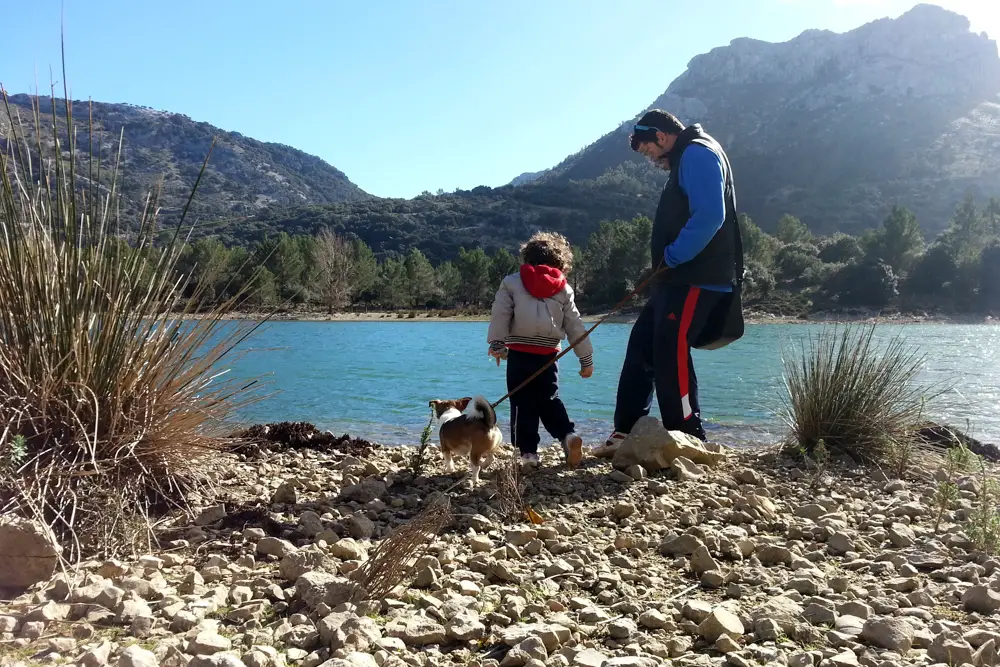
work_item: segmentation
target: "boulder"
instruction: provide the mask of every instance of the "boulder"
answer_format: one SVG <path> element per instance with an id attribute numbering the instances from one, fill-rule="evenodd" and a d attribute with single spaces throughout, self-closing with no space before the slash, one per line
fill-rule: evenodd
<path id="1" fill-rule="evenodd" d="M 639 465 L 651 472 L 669 468 L 675 459 L 682 457 L 695 464 L 701 464 L 713 467 L 722 462 L 726 457 L 725 453 L 719 445 L 704 443 L 690 435 L 677 431 L 667 431 L 655 417 L 645 416 L 639 420 L 614 453 L 612 460 L 613 467 L 619 470 L 627 470 L 632 466 Z"/>
<path id="2" fill-rule="evenodd" d="M 295 589 L 298 596 L 310 609 L 316 609 L 322 602 L 332 609 L 344 603 L 352 601 L 356 597 L 361 600 L 364 596 L 363 589 L 356 583 L 345 578 L 318 570 L 304 573 L 295 581 Z"/>
<path id="3" fill-rule="evenodd" d="M 0 588 L 22 589 L 39 582 L 48 580 L 53 574 L 58 562 L 61 550 L 52 531 L 37 521 L 32 521 L 13 516 L 0 516 Z"/>

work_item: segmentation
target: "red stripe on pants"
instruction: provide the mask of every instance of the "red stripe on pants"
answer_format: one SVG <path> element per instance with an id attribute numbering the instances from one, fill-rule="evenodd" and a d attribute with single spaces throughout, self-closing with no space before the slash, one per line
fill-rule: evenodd
<path id="1" fill-rule="evenodd" d="M 689 419 L 693 414 L 690 407 L 689 397 L 690 371 L 688 362 L 690 349 L 688 342 L 688 334 L 694 315 L 701 289 L 697 287 L 691 287 L 685 300 L 679 326 L 677 358 L 678 377 L 682 407 L 682 411 L 685 420 Z"/>

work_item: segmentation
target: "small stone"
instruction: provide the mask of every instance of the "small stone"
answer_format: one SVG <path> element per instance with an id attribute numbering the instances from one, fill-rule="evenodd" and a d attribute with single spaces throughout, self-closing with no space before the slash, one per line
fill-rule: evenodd
<path id="1" fill-rule="evenodd" d="M 735 639 L 741 637 L 744 633 L 744 626 L 737 616 L 731 612 L 721 607 L 713 610 L 709 616 L 699 624 L 698 629 L 699 634 L 707 640 L 714 643 L 718 638 L 725 635 Z"/>
<path id="2" fill-rule="evenodd" d="M 632 516 L 636 511 L 635 505 L 625 502 L 619 502 L 612 508 L 612 513 L 615 518 L 620 520 Z"/>
<path id="3" fill-rule="evenodd" d="M 328 550 L 329 554 L 336 558 L 343 560 L 363 560 L 366 555 L 364 547 L 353 538 L 343 538 L 329 545 Z"/>
<path id="4" fill-rule="evenodd" d="M 536 636 L 530 636 L 513 647 L 507 654 L 501 663 L 501 667 L 521 667 L 527 665 L 530 661 L 535 660 L 541 661 L 544 664 L 548 657 L 548 653 L 541 639 Z"/>
<path id="5" fill-rule="evenodd" d="M 186 648 L 186 652 L 193 655 L 212 655 L 224 651 L 230 650 L 232 646 L 231 640 L 216 633 L 210 630 L 205 630 L 197 635 L 194 639 L 190 640 Z"/>
<path id="6" fill-rule="evenodd" d="M 531 541 L 537 538 L 538 532 L 533 529 L 514 529 L 506 532 L 505 539 L 508 544 L 517 547 L 522 547 L 526 545 Z"/>
<path id="7" fill-rule="evenodd" d="M 286 480 L 280 484 L 271 497 L 271 504 L 294 504 L 298 502 L 296 486 L 294 480 Z"/>
<path id="8" fill-rule="evenodd" d="M 827 545 L 832 552 L 837 555 L 843 555 L 854 550 L 854 544 L 852 539 L 844 533 L 836 533 L 827 540 Z"/>
<path id="9" fill-rule="evenodd" d="M 637 632 L 637 627 L 635 622 L 628 618 L 622 618 L 610 622 L 607 626 L 608 633 L 613 639 L 623 640 L 627 639 Z"/>
<path id="10" fill-rule="evenodd" d="M 836 619 L 836 614 L 835 609 L 825 605 L 815 603 L 811 603 L 805 609 L 802 616 L 810 623 L 814 625 L 822 625 L 833 624 Z"/>
<path id="11" fill-rule="evenodd" d="M 376 528 L 374 522 L 362 513 L 358 512 L 345 518 L 343 522 L 344 527 L 352 538 L 357 539 L 370 539 L 376 534 Z"/>
<path id="12" fill-rule="evenodd" d="M 696 623 L 699 623 L 706 619 L 712 612 L 712 607 L 710 603 L 702 600 L 689 600 L 682 606 L 682 613 L 683 617 Z"/>
<path id="13" fill-rule="evenodd" d="M 687 481 L 693 481 L 702 478 L 705 474 L 703 470 L 695 463 L 686 457 L 681 456 L 671 460 L 670 467 L 675 473 L 678 480 L 682 482 Z"/>
<path id="14" fill-rule="evenodd" d="M 272 537 L 266 537 L 258 541 L 256 548 L 257 552 L 264 555 L 268 555 L 281 558 L 295 551 L 296 547 L 288 541 Z"/>
<path id="15" fill-rule="evenodd" d="M 761 641 L 775 641 L 783 632 L 781 627 L 777 622 L 772 619 L 760 619 L 754 623 L 754 633 Z"/>
<path id="16" fill-rule="evenodd" d="M 375 479 L 367 479 L 358 484 L 345 487 L 341 490 L 340 497 L 346 500 L 357 502 L 363 504 L 367 504 L 385 496 L 387 489 L 385 482 Z"/>
<path id="17" fill-rule="evenodd" d="M 733 638 L 727 635 L 722 635 L 715 641 L 715 649 L 724 654 L 728 654 L 740 650 L 740 644 L 736 642 Z"/>
<path id="18" fill-rule="evenodd" d="M 703 544 L 695 549 L 691 556 L 690 563 L 692 571 L 697 574 L 720 569 L 720 565 L 711 555 L 707 547 Z"/>
<path id="19" fill-rule="evenodd" d="M 119 656 L 118 667 L 159 667 L 159 662 L 153 653 L 135 644 L 132 644 L 124 649 Z"/>
<path id="20" fill-rule="evenodd" d="M 445 629 L 448 636 L 459 641 L 473 641 L 482 639 L 487 635 L 486 626 L 479 620 L 479 616 L 474 611 L 466 609 L 452 617 L 445 625 Z"/>
<path id="21" fill-rule="evenodd" d="M 625 474 L 635 481 L 639 481 L 647 477 L 647 471 L 640 465 L 636 464 L 628 467 L 625 471 Z"/>
<path id="22" fill-rule="evenodd" d="M 408 645 L 415 646 L 422 646 L 430 644 L 443 644 L 446 638 L 446 632 L 444 627 L 430 619 L 422 616 L 415 616 L 408 618 L 395 619 L 386 625 L 386 631 L 389 636 L 400 638 Z"/>
<path id="23" fill-rule="evenodd" d="M 916 540 L 915 534 L 909 526 L 899 523 L 893 523 L 888 532 L 891 543 L 898 548 L 903 548 L 908 547 L 914 544 Z"/>
<path id="24" fill-rule="evenodd" d="M 833 667 L 857 667 L 859 664 L 857 656 L 852 650 L 848 649 L 829 658 L 829 664 Z"/>
<path id="25" fill-rule="evenodd" d="M 862 639 L 875 646 L 905 655 L 913 645 L 914 631 L 912 625 L 902 618 L 896 617 L 875 617 L 865 622 L 861 633 Z"/>
<path id="26" fill-rule="evenodd" d="M 103 641 L 97 646 L 83 653 L 77 660 L 78 664 L 84 667 L 103 667 L 108 664 L 112 646 L 109 641 Z"/>
<path id="27" fill-rule="evenodd" d="M 961 600 L 966 610 L 982 614 L 992 614 L 1000 609 L 1000 594 L 990 588 L 981 585 L 971 587 L 963 593 Z"/>
<path id="28" fill-rule="evenodd" d="M 689 534 L 682 534 L 666 541 L 660 545 L 660 552 L 665 555 L 691 555 L 699 548 L 705 545 L 696 537 Z"/>
<path id="29" fill-rule="evenodd" d="M 660 610 L 652 609 L 640 615 L 637 622 L 644 627 L 652 629 L 662 629 L 670 626 L 671 622 Z"/>
<path id="30" fill-rule="evenodd" d="M 224 505 L 218 505 L 216 506 L 207 508 L 198 515 L 195 520 L 195 525 L 200 526 L 206 526 L 217 522 L 228 516 Z"/>
<path id="31" fill-rule="evenodd" d="M 602 667 L 608 659 L 604 654 L 591 648 L 587 648 L 577 653 L 572 662 L 573 667 Z"/>
<path id="32" fill-rule="evenodd" d="M 610 480 L 623 484 L 632 484 L 635 480 L 628 474 L 620 470 L 615 469 L 609 472 L 608 476 Z"/>
<path id="33" fill-rule="evenodd" d="M 974 649 L 962 637 L 958 632 L 950 631 L 945 631 L 935 637 L 927 653 L 934 661 L 951 665 L 973 664 Z"/>

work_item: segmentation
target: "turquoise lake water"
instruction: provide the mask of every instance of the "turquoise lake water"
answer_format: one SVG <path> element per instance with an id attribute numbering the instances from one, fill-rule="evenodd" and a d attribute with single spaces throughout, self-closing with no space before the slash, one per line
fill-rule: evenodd
<path id="1" fill-rule="evenodd" d="M 231 366 L 236 376 L 249 378 L 269 373 L 267 391 L 277 393 L 236 415 L 241 422 L 309 421 L 323 429 L 390 444 L 415 443 L 428 418 L 428 401 L 435 398 L 455 398 L 479 393 L 494 401 L 505 393 L 504 369 L 486 357 L 485 322 L 277 322 L 267 324 L 249 344 L 250 352 Z M 723 350 L 694 352 L 703 416 L 714 439 L 731 444 L 772 441 L 781 436 L 782 351 L 793 351 L 822 325 L 750 325 L 744 338 Z M 886 337 L 902 332 L 907 344 L 926 356 L 921 380 L 933 383 L 946 382 L 954 385 L 930 412 L 930 416 L 971 432 L 981 439 L 1000 444 L 1000 325 L 883 325 L 877 335 Z M 604 324 L 594 333 L 595 373 L 588 381 L 579 377 L 577 359 L 570 353 L 560 362 L 562 396 L 579 432 L 592 443 L 603 439 L 610 430 L 618 378 L 631 324 Z M 506 402 L 497 411 L 506 436 L 509 411 Z"/>

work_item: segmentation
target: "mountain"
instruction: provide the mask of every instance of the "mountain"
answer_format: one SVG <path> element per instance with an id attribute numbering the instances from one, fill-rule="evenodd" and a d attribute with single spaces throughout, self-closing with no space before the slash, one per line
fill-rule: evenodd
<path id="1" fill-rule="evenodd" d="M 532 172 L 525 172 L 511 180 L 509 184 L 514 186 L 523 185 L 536 181 L 547 172 L 543 170 L 544 171 Z"/>
<path id="2" fill-rule="evenodd" d="M 141 206 L 148 192 L 163 180 L 161 216 L 166 220 L 174 219 L 182 209 L 207 153 L 213 136 L 217 138 L 205 177 L 202 181 L 192 211 L 200 219 L 214 219 L 248 215 L 270 206 L 310 205 L 363 200 L 369 197 L 342 172 L 319 158 L 282 144 L 263 142 L 173 113 L 127 104 L 95 103 L 93 107 L 95 154 L 100 146 L 105 167 L 113 162 L 120 133 L 124 130 L 122 166 L 125 207 L 133 210 Z M 76 101 L 72 106 L 77 133 L 78 157 L 86 174 L 90 147 L 89 102 Z M 35 141 L 32 117 L 32 98 L 24 94 L 9 96 L 13 112 L 19 114 L 32 145 Z M 6 113 L 0 113 L 0 147 L 6 148 L 6 138 L 11 136 Z M 51 118 L 52 102 L 49 97 L 38 98 L 42 119 Z M 65 115 L 64 101 L 56 100 L 56 113 L 63 128 Z M 43 131 L 43 143 L 51 145 L 50 136 Z M 105 173 L 100 180 L 107 186 L 109 174 Z"/>
<path id="3" fill-rule="evenodd" d="M 940 230 L 966 192 L 985 197 L 1000 192 L 1000 64 L 996 43 L 983 34 L 972 33 L 967 18 L 935 6 L 920 4 L 896 19 L 881 19 L 842 34 L 812 29 L 785 43 L 770 43 L 743 37 L 692 59 L 687 68 L 650 107 L 675 112 L 686 124 L 697 122 L 723 143 L 733 163 L 739 207 L 769 230 L 783 213 L 795 214 L 818 233 L 855 232 L 878 224 L 894 202 L 913 208 L 926 229 Z M 631 152 L 627 145 L 628 122 L 554 168 L 537 183 L 593 179 L 627 170 L 643 172 L 643 158 Z"/>

